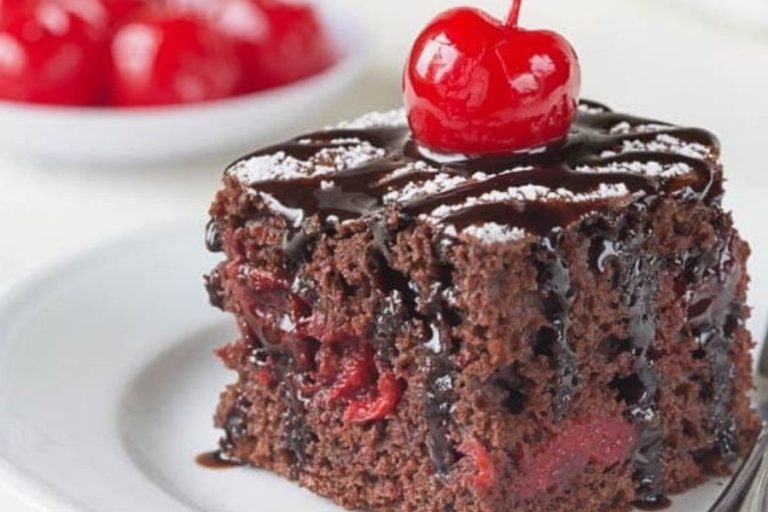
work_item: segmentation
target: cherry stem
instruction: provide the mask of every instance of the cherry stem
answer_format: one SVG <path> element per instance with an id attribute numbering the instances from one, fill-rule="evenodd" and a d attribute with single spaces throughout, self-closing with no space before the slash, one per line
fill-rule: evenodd
<path id="1" fill-rule="evenodd" d="M 518 23 L 522 0 L 513 0 L 512 6 L 506 21 L 506 27 L 513 28 L 517 27 Z"/>

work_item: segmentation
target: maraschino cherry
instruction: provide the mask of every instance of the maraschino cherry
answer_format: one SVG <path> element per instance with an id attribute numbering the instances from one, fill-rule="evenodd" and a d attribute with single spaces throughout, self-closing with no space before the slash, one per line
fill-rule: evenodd
<path id="1" fill-rule="evenodd" d="M 98 12 L 78 8 L 88 2 L 67 2 L 52 0 L 15 0 L 0 3 L 0 99 L 48 104 L 85 105 L 96 104 L 103 99 L 102 77 L 106 67 L 107 54 Z"/>
<path id="2" fill-rule="evenodd" d="M 504 23 L 479 10 L 465 7 L 453 9 L 438 15 L 418 37 L 407 64 L 404 79 L 404 97 L 409 121 L 415 140 L 429 149 L 443 153 L 488 154 L 515 152 L 547 145 L 567 136 L 576 113 L 581 80 L 579 62 L 574 50 L 565 38 L 551 31 L 530 31 L 517 27 L 521 0 L 514 0 L 508 19 Z"/>
<path id="3" fill-rule="evenodd" d="M 112 40 L 112 100 L 114 104 L 125 107 L 167 105 L 201 102 L 229 97 L 235 93 L 241 72 L 234 46 L 228 39 L 222 37 L 201 18 L 172 9 L 156 9 L 150 7 L 131 15 L 129 22 L 121 26 Z"/>

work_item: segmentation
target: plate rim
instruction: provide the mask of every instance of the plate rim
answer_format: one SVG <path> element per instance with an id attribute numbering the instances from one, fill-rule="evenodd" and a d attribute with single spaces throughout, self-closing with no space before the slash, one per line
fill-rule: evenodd
<path id="1" fill-rule="evenodd" d="M 0 349 L 6 345 L 8 328 L 13 325 L 12 314 L 17 311 L 25 301 L 44 291 L 44 287 L 52 280 L 59 279 L 74 268 L 78 269 L 89 262 L 98 259 L 103 255 L 119 251 L 123 248 L 146 244 L 168 235 L 178 237 L 182 233 L 190 233 L 194 230 L 198 230 L 202 241 L 203 229 L 189 219 L 151 228 L 144 228 L 116 236 L 52 263 L 13 283 L 0 294 Z M 66 512 L 102 512 L 72 504 L 71 498 L 60 492 L 53 489 L 34 475 L 16 466 L 9 460 L 4 452 L 0 450 L 0 486 L 10 494 L 32 507 L 46 510 Z"/>

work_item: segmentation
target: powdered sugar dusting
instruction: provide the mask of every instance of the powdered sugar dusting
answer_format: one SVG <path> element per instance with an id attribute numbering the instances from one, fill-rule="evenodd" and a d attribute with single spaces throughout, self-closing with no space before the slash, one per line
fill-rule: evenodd
<path id="1" fill-rule="evenodd" d="M 363 142 L 361 139 L 353 137 L 347 137 L 343 138 L 334 138 L 327 142 L 335 145 L 345 145 L 362 144 Z M 304 145 L 310 145 L 316 142 L 316 140 L 310 137 L 306 137 L 304 138 L 298 139 L 297 143 Z"/>
<path id="2" fill-rule="evenodd" d="M 707 146 L 700 143 L 685 141 L 669 133 L 663 133 L 676 127 L 655 123 L 649 123 L 638 125 L 633 125 L 625 121 L 614 125 L 608 132 L 612 135 L 625 135 L 654 133 L 659 132 L 653 140 L 624 140 L 618 153 L 641 152 L 657 152 L 677 154 L 683 156 L 700 159 L 710 159 L 713 155 L 713 148 Z M 601 154 L 602 157 L 609 157 L 617 155 L 617 151 L 606 151 Z"/>
<path id="3" fill-rule="evenodd" d="M 439 173 L 432 179 L 425 182 L 410 182 L 400 189 L 393 190 L 384 195 L 384 200 L 385 204 L 389 204 L 412 200 L 417 198 L 437 194 L 455 188 L 460 185 L 465 183 L 469 180 L 462 176 Z"/>
<path id="4" fill-rule="evenodd" d="M 364 129 L 394 127 L 401 127 L 406 125 L 406 114 L 404 109 L 397 109 L 383 112 L 372 112 L 364 115 L 354 120 L 348 121 L 344 121 L 332 127 L 332 129 Z"/>
<path id="5" fill-rule="evenodd" d="M 453 214 L 478 205 L 517 202 L 570 202 L 575 203 L 580 202 L 602 200 L 626 196 L 630 194 L 629 190 L 625 184 L 608 184 L 602 183 L 595 190 L 579 194 L 564 188 L 552 189 L 548 187 L 539 185 L 528 185 L 517 187 L 511 187 L 506 190 L 491 191 L 476 197 L 471 197 L 458 204 L 439 206 L 428 215 L 422 216 L 427 220 L 439 221 Z"/>
<path id="6" fill-rule="evenodd" d="M 582 113 L 591 114 L 599 114 L 607 112 L 605 108 L 595 105 L 580 103 L 578 106 L 578 111 Z"/>
<path id="7" fill-rule="evenodd" d="M 309 162 L 304 162 L 289 156 L 284 152 L 281 151 L 270 155 L 264 155 L 242 160 L 236 163 L 226 171 L 227 174 L 234 176 L 242 182 L 253 183 L 281 178 L 288 179 L 310 176 L 314 171 Z"/>
<path id="8" fill-rule="evenodd" d="M 712 148 L 699 143 L 684 141 L 678 138 L 668 134 L 659 134 L 656 138 L 650 141 L 634 140 L 628 140 L 623 142 L 622 147 L 622 153 L 633 152 L 656 152 L 671 153 L 704 160 L 712 156 Z"/>
<path id="9" fill-rule="evenodd" d="M 651 162 L 617 162 L 599 166 L 581 166 L 576 169 L 581 172 L 606 173 L 630 173 L 647 176 L 656 176 L 664 178 L 672 178 L 688 174 L 692 172 L 692 168 L 686 163 L 662 163 L 650 161 Z"/>
<path id="10" fill-rule="evenodd" d="M 422 161 L 417 161 L 396 169 L 377 181 L 377 185 L 381 186 L 408 175 L 429 173 L 438 174 L 439 170 Z"/>
<path id="11" fill-rule="evenodd" d="M 434 171 L 435 176 L 428 180 L 420 182 L 416 181 L 407 183 L 404 187 L 397 189 L 391 189 L 384 197 L 385 204 L 409 201 L 436 194 L 448 191 L 462 185 L 469 183 L 481 182 L 489 179 L 521 170 L 531 168 L 525 167 L 519 168 L 492 175 L 484 172 L 476 172 L 468 177 L 441 172 L 425 164 L 426 167 L 419 168 L 422 172 L 427 170 Z"/>
<path id="12" fill-rule="evenodd" d="M 385 151 L 366 142 L 357 144 L 322 149 L 313 156 L 307 160 L 299 160 L 282 151 L 269 155 L 256 156 L 239 161 L 227 170 L 227 174 L 234 176 L 245 184 L 251 185 L 261 182 L 275 180 L 287 180 L 334 174 L 344 170 L 356 167 L 385 156 Z"/>
<path id="13" fill-rule="evenodd" d="M 514 242 L 523 239 L 526 235 L 526 231 L 518 227 L 512 227 L 490 222 L 480 225 L 467 227 L 462 232 L 462 234 L 470 236 L 485 244 Z"/>
<path id="14" fill-rule="evenodd" d="M 628 122 L 624 121 L 612 127 L 609 133 L 613 135 L 620 135 L 636 133 L 650 133 L 668 130 L 673 127 L 669 125 L 655 123 L 651 123 L 636 125 L 632 125 Z"/>

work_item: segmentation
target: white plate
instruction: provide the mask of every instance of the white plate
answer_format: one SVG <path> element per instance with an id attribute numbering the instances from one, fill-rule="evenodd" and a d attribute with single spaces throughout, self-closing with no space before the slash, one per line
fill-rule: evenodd
<path id="1" fill-rule="evenodd" d="M 177 160 L 259 145 L 278 132 L 293 125 L 310 111 L 333 100 L 345 92 L 364 68 L 367 56 L 367 37 L 360 20 L 346 12 L 321 6 L 320 11 L 340 52 L 340 58 L 334 66 L 323 73 L 281 88 L 197 105 L 131 109 L 62 107 L 25 104 L 0 101 L 0 151 L 26 159 L 58 165 L 121 166 Z"/>
<path id="2" fill-rule="evenodd" d="M 194 456 L 215 446 L 217 435 L 210 424 L 219 391 L 232 379 L 210 352 L 234 335 L 227 318 L 207 305 L 200 277 L 217 260 L 204 252 L 202 222 L 198 225 L 150 233 L 104 247 L 45 273 L 7 296 L 0 306 L 0 477 L 29 499 L 52 510 L 67 512 L 191 512 L 294 511 L 341 512 L 336 506 L 266 472 L 243 468 L 224 471 L 205 470 L 194 463 Z M 670 512 L 705 511 L 722 489 L 722 482 L 712 482 L 675 499 Z M 753 264 L 755 290 L 752 299 L 761 315 L 751 326 L 760 332 L 768 309 L 766 272 Z M 765 215 L 750 213 L 742 224 L 758 255 L 768 252 L 768 238 L 760 224 Z M 762 190 L 733 195 L 734 204 L 758 205 Z"/>

